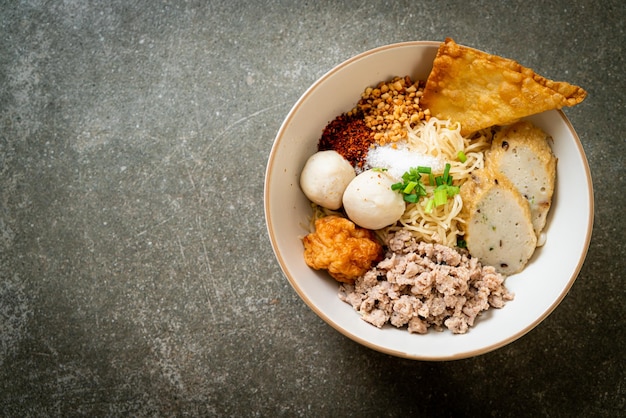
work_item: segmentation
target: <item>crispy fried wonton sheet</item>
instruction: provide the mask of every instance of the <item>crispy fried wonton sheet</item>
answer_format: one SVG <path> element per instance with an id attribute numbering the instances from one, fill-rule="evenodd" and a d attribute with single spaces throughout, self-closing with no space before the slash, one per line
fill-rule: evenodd
<path id="1" fill-rule="evenodd" d="M 481 129 L 496 125 L 506 125 L 526 116 L 549 110 L 575 105 L 583 101 L 587 93 L 580 87 L 564 82 L 556 82 L 545 78 L 512 60 L 486 53 L 456 44 L 452 39 L 448 38 L 440 46 L 420 102 L 423 108 L 430 108 L 431 115 L 443 119 L 448 119 L 461 124 L 461 134 L 465 136 Z"/>

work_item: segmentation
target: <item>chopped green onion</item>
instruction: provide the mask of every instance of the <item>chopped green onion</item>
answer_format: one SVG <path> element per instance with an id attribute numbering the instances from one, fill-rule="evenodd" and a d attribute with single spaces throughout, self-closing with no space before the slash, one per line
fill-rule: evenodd
<path id="1" fill-rule="evenodd" d="M 410 194 L 415 188 L 418 184 L 416 181 L 409 181 L 408 183 L 403 190 L 403 193 L 408 194 Z"/>
<path id="2" fill-rule="evenodd" d="M 446 204 L 448 199 L 448 193 L 446 189 L 447 188 L 436 188 L 434 194 L 434 198 L 433 196 L 435 206 L 440 206 Z"/>
<path id="3" fill-rule="evenodd" d="M 379 167 L 375 167 L 371 169 L 372 171 L 377 172 L 385 172 L 389 170 L 387 168 Z"/>
<path id="4" fill-rule="evenodd" d="M 429 199 L 425 208 L 425 212 L 427 213 L 431 213 L 433 209 L 434 205 L 434 199 Z"/>
<path id="5" fill-rule="evenodd" d="M 465 163 L 467 160 L 467 158 L 465 154 L 461 149 L 457 154 L 457 156 L 459 160 L 461 163 Z"/>
<path id="6" fill-rule="evenodd" d="M 398 182 L 391 185 L 391 189 L 402 194 L 404 201 L 411 203 L 417 203 L 422 196 L 426 196 L 432 193 L 426 204 L 425 210 L 428 214 L 436 207 L 447 203 L 448 199 L 459 193 L 459 187 L 452 185 L 453 178 L 450 174 L 451 165 L 447 163 L 442 175 L 434 176 L 430 167 L 422 167 L 424 166 L 413 167 L 403 174 L 402 178 L 403 182 Z M 427 175 L 430 186 L 435 187 L 432 192 L 428 192 L 425 187 L 426 180 L 421 176 Z"/>
<path id="7" fill-rule="evenodd" d="M 452 182 L 449 182 L 449 173 L 451 166 L 449 163 L 446 163 L 443 175 L 443 179 L 444 183 L 449 184 Z"/>
<path id="8" fill-rule="evenodd" d="M 447 191 L 448 197 L 453 197 L 460 192 L 460 187 L 458 186 L 452 186 L 448 185 L 446 189 Z"/>
<path id="9" fill-rule="evenodd" d="M 405 194 L 404 196 L 404 200 L 410 203 L 416 203 L 419 197 L 417 194 L 413 194 L 413 193 L 411 194 Z"/>

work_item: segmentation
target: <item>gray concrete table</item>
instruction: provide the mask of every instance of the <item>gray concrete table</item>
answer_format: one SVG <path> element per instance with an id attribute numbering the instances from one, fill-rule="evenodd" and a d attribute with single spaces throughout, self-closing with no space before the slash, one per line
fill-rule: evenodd
<path id="1" fill-rule="evenodd" d="M 2 416 L 171 416 L 607 416 L 624 415 L 626 392 L 624 365 L 624 209 L 625 79 L 626 7 L 623 1 L 423 1 L 268 2 L 114 0 L 106 2 L 0 0 L 0 409 Z M 476 358 L 443 363 L 402 360 L 362 347 L 333 330 L 305 306 L 282 275 L 268 242 L 263 215 L 263 177 L 268 154 L 281 121 L 304 90 L 331 67 L 356 54 L 380 45 L 409 40 L 443 40 L 447 35 L 462 43 L 515 59 L 544 75 L 583 86 L 590 94 L 582 105 L 565 111 L 581 138 L 594 178 L 596 214 L 592 243 L 580 275 L 563 303 L 537 328 L 511 345 Z"/>

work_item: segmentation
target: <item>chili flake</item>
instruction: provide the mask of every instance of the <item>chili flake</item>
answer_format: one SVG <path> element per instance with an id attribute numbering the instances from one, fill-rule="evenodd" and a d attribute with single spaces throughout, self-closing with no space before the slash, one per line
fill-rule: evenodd
<path id="1" fill-rule="evenodd" d="M 368 150 L 376 142 L 371 134 L 371 129 L 367 127 L 362 115 L 351 115 L 341 114 L 327 125 L 324 130 L 318 144 L 318 151 L 330 150 L 334 150 L 344 157 L 351 163 L 353 167 L 362 167 L 366 159 Z"/>

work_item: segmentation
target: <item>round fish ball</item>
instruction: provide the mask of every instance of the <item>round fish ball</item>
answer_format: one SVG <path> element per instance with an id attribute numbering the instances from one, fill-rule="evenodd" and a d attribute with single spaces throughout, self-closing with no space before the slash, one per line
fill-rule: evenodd
<path id="1" fill-rule="evenodd" d="M 356 176 L 355 170 L 347 160 L 337 152 L 332 150 L 318 152 L 312 155 L 307 161 L 301 173 L 300 184 L 302 190 L 309 200 L 325 208 L 333 210 L 339 209 L 342 204 L 342 196 L 347 186 Z"/>
<path id="2" fill-rule="evenodd" d="M 343 197 L 343 204 L 347 215 L 354 223 L 364 228 L 374 230 L 383 228 L 396 222 L 404 213 L 406 205 L 401 194 L 391 189 L 391 185 L 397 182 L 387 172 L 376 170 L 367 170 L 354 178 L 345 190 Z"/>

